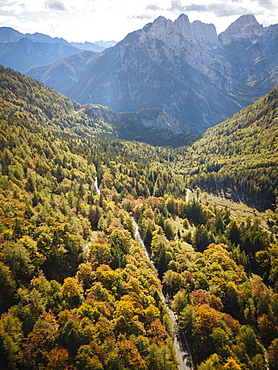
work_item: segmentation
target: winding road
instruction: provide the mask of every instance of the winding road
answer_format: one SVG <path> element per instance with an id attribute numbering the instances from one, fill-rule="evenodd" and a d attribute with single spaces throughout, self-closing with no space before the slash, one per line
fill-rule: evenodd
<path id="1" fill-rule="evenodd" d="M 192 358 L 187 341 L 182 330 L 179 328 L 176 315 L 167 303 L 165 297 L 162 292 L 162 298 L 166 304 L 168 311 L 173 323 L 174 345 L 177 359 L 178 361 L 178 370 L 193 370 L 194 368 Z M 147 249 L 141 237 L 138 226 L 133 216 L 132 217 L 135 229 L 134 237 L 136 241 L 144 247 L 147 256 L 151 263 L 153 264 Z"/>
<path id="2" fill-rule="evenodd" d="M 181 370 L 193 370 L 194 368 L 192 359 L 187 341 L 182 330 L 178 327 L 176 315 L 167 305 L 170 316 L 171 317 L 173 322 L 174 336 L 174 345 L 178 362 L 178 369 Z"/>
<path id="3" fill-rule="evenodd" d="M 178 363 L 178 370 L 193 370 L 194 368 L 192 358 L 187 341 L 181 329 L 179 328 L 176 315 L 168 304 L 162 291 L 162 298 L 165 303 L 173 323 L 174 345 L 175 350 Z M 140 244 L 144 248 L 147 257 L 154 267 L 154 262 L 153 262 L 147 249 L 141 237 L 139 230 L 138 225 L 133 216 L 132 217 L 135 229 L 134 237 L 138 244 Z M 100 196 L 100 190 L 98 184 L 98 179 L 99 178 L 95 177 L 95 182 L 94 182 L 96 193 Z M 188 197 L 191 191 L 188 188 L 187 197 Z"/>

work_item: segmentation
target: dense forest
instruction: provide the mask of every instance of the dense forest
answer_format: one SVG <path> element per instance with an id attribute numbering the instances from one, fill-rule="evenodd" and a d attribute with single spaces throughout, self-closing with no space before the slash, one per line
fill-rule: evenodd
<path id="1" fill-rule="evenodd" d="M 253 369 L 278 369 L 278 246 L 277 239 L 278 215 L 274 206 L 266 212 L 269 228 L 263 228 L 256 216 L 243 220 L 224 209 L 201 200 L 198 186 L 205 189 L 213 188 L 213 183 L 225 184 L 230 176 L 238 188 L 247 171 L 251 178 L 241 190 L 258 197 L 261 193 L 252 191 L 251 180 L 260 190 L 261 182 L 266 187 L 260 191 L 274 204 L 277 193 L 277 139 L 274 133 L 277 128 L 277 89 L 259 103 L 257 107 L 265 106 L 265 113 L 253 113 L 255 120 L 248 122 L 242 118 L 247 110 L 231 119 L 239 125 L 231 132 L 232 123 L 226 122 L 206 132 L 201 139 L 188 147 L 176 149 L 120 140 L 111 138 L 111 128 L 105 122 L 95 121 L 80 110 L 81 106 L 39 83 L 11 70 L 1 68 L 0 159 L 0 230 L 0 369 L 34 369 L 173 370 L 178 368 L 174 347 L 172 322 L 162 295 L 162 290 L 178 318 L 178 322 L 188 341 L 196 370 Z M 150 262 L 143 245 L 135 241 L 135 219 L 154 264 Z M 194 191 L 195 196 L 188 200 L 187 187 Z M 256 121 L 258 134 L 254 135 L 255 125 Z"/>
<path id="2" fill-rule="evenodd" d="M 188 183 L 208 190 L 215 191 L 220 188 L 229 189 L 235 197 L 239 195 L 251 196 L 255 202 L 260 200 L 264 208 L 275 204 L 278 191 L 278 87 L 266 96 L 247 108 L 242 110 L 226 121 L 207 130 L 190 148 L 180 149 L 177 165 L 181 171 L 189 175 Z"/>

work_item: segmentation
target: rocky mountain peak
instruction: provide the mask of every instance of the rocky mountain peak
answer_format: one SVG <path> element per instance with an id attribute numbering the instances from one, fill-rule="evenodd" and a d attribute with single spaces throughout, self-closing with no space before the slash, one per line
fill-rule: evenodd
<path id="1" fill-rule="evenodd" d="M 181 14 L 174 22 L 175 27 L 177 32 L 178 32 L 184 36 L 186 38 L 192 38 L 192 30 L 190 22 L 188 16 L 184 14 Z"/>
<path id="2" fill-rule="evenodd" d="M 2 43 L 15 42 L 19 40 L 22 36 L 23 35 L 19 32 L 10 27 L 0 27 L 0 42 Z"/>
<path id="3" fill-rule="evenodd" d="M 212 47 L 214 48 L 219 46 L 218 36 L 217 35 L 215 26 L 212 24 L 208 24 L 198 21 L 190 22 L 188 16 L 182 13 L 174 22 L 161 16 L 154 20 L 154 22 L 148 24 L 141 30 L 137 31 L 140 36 L 140 42 L 144 42 L 148 39 L 157 39 L 163 41 L 170 49 L 179 48 L 186 43 L 195 44 L 200 44 L 202 48 Z"/>
<path id="4" fill-rule="evenodd" d="M 170 20 L 162 16 L 159 16 L 159 17 L 155 19 L 153 23 L 150 23 L 146 25 L 143 29 L 138 31 L 141 35 L 145 35 L 143 36 L 144 40 L 146 37 L 150 38 L 154 38 L 158 39 L 163 40 L 168 33 L 173 30 L 173 22 Z"/>
<path id="5" fill-rule="evenodd" d="M 200 21 L 195 21 L 192 23 L 192 27 L 195 40 L 204 46 L 210 46 L 215 47 L 219 46 L 219 42 L 215 26 L 212 24 L 207 24 Z"/>
<path id="6" fill-rule="evenodd" d="M 264 31 L 263 26 L 258 23 L 254 15 L 248 14 L 250 15 L 244 15 L 240 17 L 234 22 L 223 32 L 219 36 L 220 41 L 224 45 L 228 45 L 235 41 L 251 42 L 254 43 L 258 40 L 259 37 L 263 35 Z"/>
<path id="7" fill-rule="evenodd" d="M 175 21 L 160 17 L 143 28 L 129 34 L 123 40 L 99 57 L 89 70 L 66 92 L 70 97 L 81 103 L 97 103 L 109 107 L 116 112 L 139 111 L 143 108 L 159 108 L 181 122 L 190 126 L 191 132 L 198 132 L 225 119 L 274 87 L 277 62 L 275 58 L 277 35 L 276 28 L 272 27 L 263 28 L 251 15 L 241 17 L 223 33 L 221 43 L 213 25 L 197 21 L 191 23 L 185 14 L 181 14 Z M 164 117 L 162 113 L 155 116 L 144 118 L 139 124 L 148 127 L 168 127 L 169 120 Z M 171 129 L 178 134 L 179 126 L 171 122 Z M 257 44 L 250 43 L 257 39 Z"/>

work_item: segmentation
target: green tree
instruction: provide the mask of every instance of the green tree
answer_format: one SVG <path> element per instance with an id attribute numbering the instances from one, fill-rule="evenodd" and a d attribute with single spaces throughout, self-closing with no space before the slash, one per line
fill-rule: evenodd
<path id="1" fill-rule="evenodd" d="M 170 219 L 167 219 L 164 224 L 164 228 L 165 236 L 166 236 L 168 240 L 174 240 L 175 236 L 175 230 L 172 223 Z"/>
<path id="2" fill-rule="evenodd" d="M 102 264 L 109 264 L 111 260 L 111 248 L 109 244 L 107 244 L 104 240 L 100 242 L 96 242 L 90 245 L 89 258 L 89 259 L 91 263 L 94 268 Z"/>
<path id="3" fill-rule="evenodd" d="M 0 361 L 0 368 L 7 369 L 17 369 L 17 366 L 22 358 L 22 351 L 21 346 L 23 338 L 22 324 L 20 320 L 16 317 L 9 313 L 1 315 L 0 328 L 0 354 L 1 352 Z"/>
<path id="4" fill-rule="evenodd" d="M 235 221 L 231 221 L 226 230 L 226 234 L 229 240 L 235 245 L 237 245 L 241 243 L 241 238 L 239 229 Z"/>
<path id="5" fill-rule="evenodd" d="M 55 319 L 53 315 L 49 313 L 43 313 L 37 321 L 32 331 L 28 334 L 26 342 L 24 344 L 24 351 L 25 357 L 24 361 L 26 366 L 31 369 L 36 369 L 40 368 L 45 367 L 49 360 L 49 355 L 55 344 L 56 335 L 58 327 Z"/>
<path id="6" fill-rule="evenodd" d="M 79 347 L 83 344 L 84 344 L 84 332 L 80 326 L 79 321 L 77 317 L 70 317 L 69 319 L 65 321 L 61 327 L 59 329 L 57 335 L 57 341 L 60 346 L 68 350 L 71 355 L 76 356 Z"/>
<path id="7" fill-rule="evenodd" d="M 5 265 L 1 260 L 0 262 L 0 287 L 1 285 L 0 294 L 0 313 L 2 313 L 6 311 L 13 302 L 14 293 L 15 291 L 16 283 L 12 275 L 12 273 L 9 267 Z"/>
<path id="8" fill-rule="evenodd" d="M 269 369 L 272 370 L 273 370 L 277 369 L 278 365 L 278 338 L 275 338 L 271 343 L 267 351 L 267 357 L 269 365 Z"/>
<path id="9" fill-rule="evenodd" d="M 12 243 L 6 243 L 3 248 L 3 257 L 5 262 L 10 268 L 16 278 L 20 281 L 24 282 L 28 281 L 35 269 L 35 267 L 31 261 L 30 254 L 26 248 L 20 243 L 16 244 Z"/>
<path id="10" fill-rule="evenodd" d="M 239 337 L 239 341 L 242 342 L 245 348 L 247 353 L 250 357 L 251 358 L 257 354 L 263 354 L 263 349 L 253 329 L 250 327 L 244 325 L 240 327 Z"/>
<path id="11" fill-rule="evenodd" d="M 193 305 L 189 304 L 185 306 L 185 308 L 181 311 L 179 319 L 180 325 L 180 326 L 185 333 L 190 336 L 192 335 L 193 329 L 195 323 L 196 313 L 194 309 Z"/>
<path id="12" fill-rule="evenodd" d="M 207 230 L 205 226 L 203 225 L 198 225 L 195 231 L 194 236 L 193 243 L 195 248 L 199 251 L 204 251 L 210 243 L 209 235 Z"/>
<path id="13" fill-rule="evenodd" d="M 167 292 L 171 298 L 172 296 L 178 292 L 180 288 L 182 283 L 182 279 L 181 274 L 171 270 L 167 270 L 164 275 L 163 278 L 163 283 L 167 290 Z"/>
<path id="14" fill-rule="evenodd" d="M 126 255 L 129 253 L 131 245 L 131 237 L 130 233 L 126 230 L 122 230 L 116 229 L 111 232 L 111 233 L 109 237 L 109 241 L 111 245 L 111 251 L 112 259 L 111 266 L 114 268 L 121 267 L 121 268 L 125 267 L 126 263 Z"/>

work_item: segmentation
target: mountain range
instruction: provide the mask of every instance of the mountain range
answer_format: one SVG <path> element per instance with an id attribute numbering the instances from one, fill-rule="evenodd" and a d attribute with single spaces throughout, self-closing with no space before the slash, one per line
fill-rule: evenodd
<path id="1" fill-rule="evenodd" d="M 130 33 L 126 38 L 89 62 L 91 56 L 83 54 L 82 58 L 86 59 L 85 67 L 72 78 L 73 71 L 77 71 L 80 65 L 70 58 L 64 59 L 47 66 L 31 68 L 27 73 L 81 103 L 95 103 L 108 106 L 115 111 L 137 111 L 143 108 L 160 108 L 190 127 L 192 133 L 201 131 L 222 121 L 267 93 L 277 85 L 278 57 L 278 24 L 263 28 L 253 15 L 244 15 L 229 26 L 225 32 L 217 35 L 214 25 L 195 21 L 191 23 L 186 15 L 182 14 L 173 22 L 161 16 L 140 30 Z M 61 63 L 68 66 L 63 73 L 59 73 L 59 80 L 53 77 L 61 67 Z"/>
<path id="2" fill-rule="evenodd" d="M 170 128 L 174 134 L 185 133 L 196 134 L 224 120 L 266 94 L 278 84 L 278 24 L 265 27 L 259 24 L 253 15 L 243 15 L 218 36 L 214 25 L 195 21 L 191 24 L 186 14 L 181 14 L 174 22 L 163 17 L 158 18 L 141 29 L 128 34 L 125 39 L 100 53 L 90 50 L 77 49 L 77 44 L 69 44 L 65 40 L 38 34 L 24 36 L 16 31 L 5 28 L 0 29 L 1 52 L 0 63 L 27 74 L 82 104 L 90 103 L 106 106 L 116 112 L 137 112 L 143 109 L 159 108 L 181 123 Z"/>
<path id="3" fill-rule="evenodd" d="M 24 100 L 24 104 L 35 106 L 44 112 L 46 116 L 51 118 L 55 117 L 60 123 L 65 120 L 70 122 L 71 130 L 78 131 L 80 122 L 86 128 L 84 135 L 95 133 L 100 135 L 116 137 L 120 139 L 133 140 L 141 141 L 156 145 L 165 145 L 180 146 L 192 140 L 189 134 L 190 130 L 189 126 L 182 125 L 181 122 L 171 116 L 159 108 L 143 109 L 137 112 L 115 112 L 104 106 L 92 104 L 81 105 L 62 95 L 58 92 L 44 85 L 38 81 L 12 70 L 0 66 L 0 101 L 1 96 L 11 102 L 15 103 L 15 97 L 11 94 L 11 90 L 16 90 L 15 93 L 20 96 L 20 100 Z M 9 91 L 9 95 L 5 94 L 6 87 Z"/>
<path id="4" fill-rule="evenodd" d="M 70 43 L 62 38 L 55 38 L 39 33 L 32 34 L 28 33 L 24 34 L 10 27 L 0 27 L 0 62 L 3 66 L 12 68 L 25 74 L 29 68 L 35 65 L 45 65 L 53 62 L 68 56 L 85 50 L 89 50 L 97 53 L 101 52 L 107 48 L 115 45 L 115 41 L 101 41 L 94 43 L 88 42 L 82 43 L 72 42 Z"/>
<path id="5" fill-rule="evenodd" d="M 178 149 L 167 148 L 166 157 L 169 162 L 169 155 L 177 172 L 184 174 L 185 178 L 189 176 L 191 189 L 197 186 L 208 189 L 217 187 L 234 189 L 232 191 L 238 193 L 252 194 L 254 198 L 274 203 L 277 195 L 278 109 L 278 86 L 268 94 L 251 105 L 238 112 L 227 120 L 208 129 L 185 146 Z M 81 105 L 56 91 L 29 77 L 12 70 L 0 67 L 0 101 L 4 121 L 15 122 L 22 120 L 33 124 L 37 123 L 46 130 L 58 130 L 63 137 L 70 137 L 77 136 L 86 139 L 94 137 L 116 140 L 122 139 L 139 141 L 164 146 L 176 143 L 180 146 L 185 144 L 185 136 L 180 122 L 158 108 L 148 109 L 143 109 L 136 113 L 124 113 L 114 112 L 107 107 L 91 104 Z M 132 147 L 139 147 L 132 141 Z M 164 152 L 160 159 L 166 158 Z M 170 134 L 177 131 L 177 135 Z"/>

